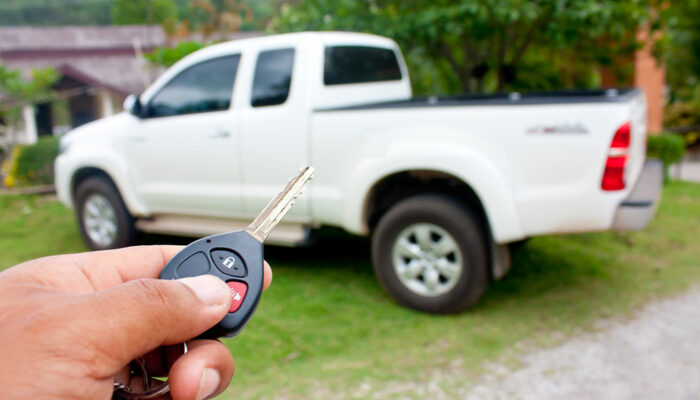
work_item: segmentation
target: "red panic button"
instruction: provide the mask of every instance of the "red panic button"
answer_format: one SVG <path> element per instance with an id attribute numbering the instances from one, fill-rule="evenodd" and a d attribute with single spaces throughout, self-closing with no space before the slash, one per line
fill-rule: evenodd
<path id="1" fill-rule="evenodd" d="M 247 290 L 247 286 L 245 283 L 237 281 L 228 281 L 227 284 L 229 287 L 231 292 L 232 300 L 230 308 L 228 312 L 233 313 L 239 309 L 245 297 Z"/>

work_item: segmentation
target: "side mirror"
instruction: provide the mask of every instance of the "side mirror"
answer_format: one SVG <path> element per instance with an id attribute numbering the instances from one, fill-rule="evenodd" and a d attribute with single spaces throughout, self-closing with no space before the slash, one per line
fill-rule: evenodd
<path id="1" fill-rule="evenodd" d="M 131 94 L 124 99 L 123 106 L 124 110 L 135 116 L 140 118 L 142 115 L 142 105 L 138 96 Z"/>

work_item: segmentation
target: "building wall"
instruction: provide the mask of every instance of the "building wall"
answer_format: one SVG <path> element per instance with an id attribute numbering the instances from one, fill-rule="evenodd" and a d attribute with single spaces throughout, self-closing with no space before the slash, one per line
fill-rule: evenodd
<path id="1" fill-rule="evenodd" d="M 636 52 L 634 60 L 634 86 L 643 90 L 646 96 L 648 105 L 647 114 L 648 131 L 652 134 L 659 134 L 663 129 L 663 112 L 665 101 L 664 89 L 665 87 L 665 69 L 652 54 L 652 47 L 647 30 L 641 30 L 638 34 L 638 40 L 645 43 L 644 47 Z"/>
<path id="2" fill-rule="evenodd" d="M 645 45 L 636 52 L 632 58 L 618 58 L 615 63 L 618 67 L 632 64 L 633 68 L 632 76 L 625 78 L 616 75 L 612 68 L 601 68 L 601 83 L 603 87 L 622 86 L 633 86 L 642 89 L 645 94 L 647 102 L 647 128 L 649 134 L 659 134 L 663 129 L 663 111 L 665 103 L 665 69 L 652 54 L 652 40 L 649 39 L 648 30 L 642 29 L 637 34 L 637 39 Z"/>

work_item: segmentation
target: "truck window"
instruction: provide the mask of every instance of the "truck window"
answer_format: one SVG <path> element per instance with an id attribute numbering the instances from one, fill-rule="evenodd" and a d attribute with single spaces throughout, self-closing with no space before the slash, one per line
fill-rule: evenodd
<path id="1" fill-rule="evenodd" d="M 232 55 L 208 60 L 192 66 L 179 73 L 151 99 L 146 110 L 147 117 L 158 117 L 225 110 L 230 107 L 233 86 L 240 58 L 240 55 Z"/>
<path id="2" fill-rule="evenodd" d="M 324 85 L 331 85 L 374 82 L 384 81 L 401 80 L 401 72 L 394 51 L 390 49 L 361 46 L 330 46 L 325 48 L 324 77 Z"/>
<path id="3" fill-rule="evenodd" d="M 254 75 L 251 102 L 252 107 L 269 106 L 283 104 L 287 99 L 289 94 L 292 74 L 295 50 L 291 48 L 265 51 L 260 52 L 258 56 Z"/>

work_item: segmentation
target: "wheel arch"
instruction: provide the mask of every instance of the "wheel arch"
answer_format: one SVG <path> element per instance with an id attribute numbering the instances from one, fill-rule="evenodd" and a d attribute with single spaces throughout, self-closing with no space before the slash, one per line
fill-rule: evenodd
<path id="1" fill-rule="evenodd" d="M 370 188 L 364 201 L 362 218 L 369 230 L 373 230 L 381 217 L 391 206 L 401 200 L 413 195 L 430 193 L 443 194 L 458 199 L 464 204 L 477 213 L 486 229 L 490 232 L 489 220 L 482 202 L 475 190 L 467 183 L 453 174 L 437 170 L 423 169 L 406 170 L 390 173 L 379 178 Z"/>
<path id="2" fill-rule="evenodd" d="M 501 244 L 525 238 L 522 228 L 514 197 L 509 185 L 498 171 L 489 163 L 471 159 L 469 167 L 459 170 L 432 165 L 419 168 L 393 168 L 382 171 L 375 169 L 368 174 L 359 174 L 352 182 L 357 182 L 355 187 L 362 186 L 366 189 L 347 191 L 353 195 L 345 201 L 349 208 L 346 212 L 345 219 L 346 230 L 360 234 L 368 234 L 382 212 L 395 202 L 411 194 L 424 193 L 431 191 L 455 196 L 464 201 L 482 216 L 494 241 Z M 380 194 L 389 192 L 388 187 L 394 189 L 389 201 L 384 200 L 384 205 L 377 206 L 376 200 Z"/>
<path id="3" fill-rule="evenodd" d="M 114 186 L 131 215 L 145 215 L 146 213 L 140 202 L 124 189 L 125 185 L 123 182 L 124 178 L 114 173 L 110 169 L 95 165 L 85 165 L 76 169 L 71 176 L 69 186 L 69 192 L 71 203 L 75 206 L 76 200 L 75 196 L 78 186 L 87 179 L 93 177 L 101 177 Z"/>
<path id="4" fill-rule="evenodd" d="M 116 188 L 118 188 L 114 180 L 110 175 L 101 168 L 93 167 L 82 167 L 76 171 L 73 175 L 71 179 L 70 186 L 70 190 L 71 198 L 74 204 L 76 200 L 75 196 L 78 186 L 87 179 L 91 177 L 100 177 L 105 179 Z"/>
<path id="5" fill-rule="evenodd" d="M 394 204 L 408 197 L 420 194 L 441 194 L 455 199 L 475 213 L 478 219 L 478 223 L 484 233 L 488 248 L 488 261 L 492 278 L 499 279 L 504 276 L 510 267 L 510 257 L 505 244 L 497 244 L 497 237 L 494 231 L 494 225 L 482 197 L 472 185 L 455 174 L 435 169 L 409 169 L 383 175 L 370 187 L 364 200 L 362 215 L 362 220 L 368 231 L 373 231 L 380 219 Z"/>

